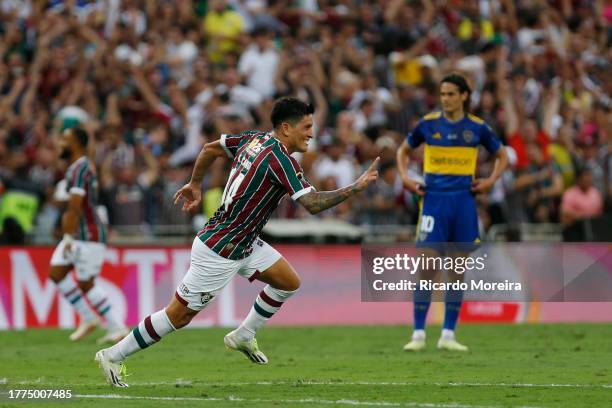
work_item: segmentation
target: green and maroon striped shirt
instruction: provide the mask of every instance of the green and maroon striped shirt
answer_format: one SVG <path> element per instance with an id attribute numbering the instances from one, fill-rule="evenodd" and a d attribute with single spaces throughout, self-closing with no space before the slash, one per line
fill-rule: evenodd
<path id="1" fill-rule="evenodd" d="M 106 243 L 106 229 L 96 213 L 96 208 L 98 201 L 98 184 L 96 174 L 89 160 L 86 156 L 82 156 L 69 166 L 65 176 L 67 194 L 76 194 L 83 197 L 82 212 L 79 222 L 76 238 L 77 240 L 99 242 Z"/>
<path id="2" fill-rule="evenodd" d="M 250 131 L 239 135 L 222 135 L 219 141 L 229 157 L 233 159 L 231 170 L 223 195 L 221 206 L 198 234 L 202 242 L 218 254 L 232 260 L 243 259 L 252 252 L 252 245 L 283 197 L 288 193 L 294 201 L 314 189 L 304 176 L 302 168 L 281 143 L 270 133 Z"/>

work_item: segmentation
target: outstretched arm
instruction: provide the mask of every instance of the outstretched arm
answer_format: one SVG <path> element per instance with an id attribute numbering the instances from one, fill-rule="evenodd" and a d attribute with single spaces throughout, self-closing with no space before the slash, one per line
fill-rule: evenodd
<path id="1" fill-rule="evenodd" d="M 184 211 L 190 211 L 197 207 L 201 200 L 201 191 L 200 186 L 203 180 L 205 172 L 211 165 L 217 157 L 227 157 L 226 153 L 221 145 L 219 139 L 217 141 L 205 144 L 198 156 L 196 160 L 190 181 L 179 190 L 176 193 L 174 197 L 174 205 L 178 204 L 181 198 L 185 199 L 182 209 Z"/>
<path id="2" fill-rule="evenodd" d="M 313 192 L 307 193 L 296 200 L 307 209 L 311 214 L 315 214 L 335 206 L 363 190 L 372 182 L 376 180 L 378 176 L 378 166 L 380 159 L 378 157 L 370 166 L 355 182 L 348 186 L 343 188 L 331 191 Z"/>

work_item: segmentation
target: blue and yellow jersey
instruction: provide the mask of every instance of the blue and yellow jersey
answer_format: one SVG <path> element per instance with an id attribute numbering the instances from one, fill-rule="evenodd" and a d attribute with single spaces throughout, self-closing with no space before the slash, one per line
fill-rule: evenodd
<path id="1" fill-rule="evenodd" d="M 469 190 L 476 170 L 478 146 L 482 145 L 493 155 L 502 145 L 491 129 L 482 119 L 468 113 L 461 120 L 454 122 L 447 120 L 441 112 L 433 112 L 423 117 L 412 132 L 407 137 L 407 142 L 411 148 L 415 148 L 424 143 L 425 147 L 423 171 L 425 175 L 425 191 L 452 191 Z"/>

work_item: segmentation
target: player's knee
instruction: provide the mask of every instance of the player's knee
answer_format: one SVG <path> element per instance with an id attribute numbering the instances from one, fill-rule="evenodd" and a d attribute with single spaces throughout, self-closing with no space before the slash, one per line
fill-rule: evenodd
<path id="1" fill-rule="evenodd" d="M 297 275 L 287 282 L 287 287 L 283 290 L 295 292 L 296 291 L 300 288 L 301 282 L 299 277 Z"/>
<path id="2" fill-rule="evenodd" d="M 49 273 L 49 277 L 53 282 L 58 283 L 63 280 L 66 275 L 66 272 L 61 268 L 55 267 L 51 267 Z"/>
<path id="3" fill-rule="evenodd" d="M 165 311 L 173 327 L 177 330 L 188 325 L 197 313 L 197 311 L 194 311 L 176 302 L 172 302 L 166 307 Z"/>
<path id="4" fill-rule="evenodd" d="M 94 282 L 93 277 L 92 279 L 85 281 L 79 281 L 78 284 L 79 288 L 85 293 L 86 293 L 93 288 L 94 284 Z"/>
<path id="5" fill-rule="evenodd" d="M 177 330 L 186 326 L 190 323 L 193 318 L 194 315 L 186 314 L 176 314 L 173 316 L 168 315 L 170 321 L 174 327 Z"/>

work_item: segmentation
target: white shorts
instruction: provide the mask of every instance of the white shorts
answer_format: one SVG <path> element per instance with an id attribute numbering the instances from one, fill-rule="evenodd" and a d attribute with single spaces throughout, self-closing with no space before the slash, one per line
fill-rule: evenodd
<path id="1" fill-rule="evenodd" d="M 281 258 L 281 254 L 264 241 L 258 238 L 253 244 L 253 252 L 247 257 L 240 260 L 233 260 L 222 257 L 205 245 L 197 236 L 192 244 L 190 267 L 177 289 L 175 296 L 179 302 L 193 310 L 199 311 L 205 308 L 233 277 L 237 273 L 252 282 L 263 272 L 269 268 Z"/>
<path id="2" fill-rule="evenodd" d="M 85 281 L 97 276 L 100 272 L 103 264 L 106 249 L 106 245 L 102 243 L 96 242 L 79 241 L 77 240 L 73 241 L 72 248 L 68 253 L 64 253 L 65 241 L 62 240 L 57 246 L 54 251 L 51 260 L 51 266 L 66 266 L 73 265 L 76 273 L 78 281 Z"/>

